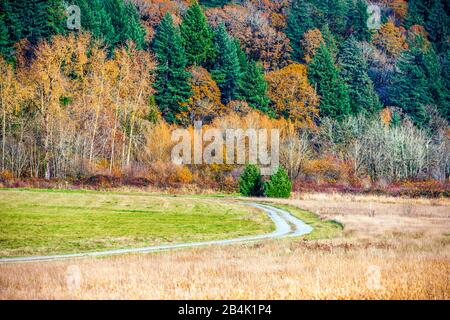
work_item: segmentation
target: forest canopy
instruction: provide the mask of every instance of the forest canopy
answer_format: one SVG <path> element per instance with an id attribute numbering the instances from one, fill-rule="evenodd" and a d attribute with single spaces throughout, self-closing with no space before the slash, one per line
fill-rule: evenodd
<path id="1" fill-rule="evenodd" d="M 170 156 L 170 131 L 179 126 L 190 128 L 197 119 L 210 126 L 282 127 L 282 163 L 291 179 L 359 183 L 368 177 L 373 182 L 382 179 L 389 181 L 427 179 L 447 180 L 450 174 L 449 153 L 450 89 L 449 1 L 440 0 L 338 0 L 332 1 L 310 0 L 203 0 L 71 0 L 80 10 L 80 30 L 69 30 L 67 20 L 71 14 L 62 0 L 0 0 L 0 43 L 1 171 L 3 176 L 46 178 L 82 177 L 100 173 L 112 175 L 135 174 L 147 177 Z M 174 181 L 208 181 L 222 188 L 228 184 L 237 186 L 235 167 L 204 168 L 194 167 L 181 169 L 168 166 L 166 179 Z M 376 5 L 380 13 L 377 27 L 370 27 L 368 5 Z"/>

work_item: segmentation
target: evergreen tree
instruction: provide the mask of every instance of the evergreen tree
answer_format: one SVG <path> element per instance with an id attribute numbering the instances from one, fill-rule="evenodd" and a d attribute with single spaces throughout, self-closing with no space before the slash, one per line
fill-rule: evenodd
<path id="1" fill-rule="evenodd" d="M 310 29 L 315 29 L 315 24 L 312 18 L 313 6 L 306 0 L 293 0 L 289 9 L 287 17 L 287 26 L 285 32 L 289 39 L 293 51 L 292 54 L 292 59 L 298 62 L 302 61 L 304 55 L 301 42 L 304 33 Z"/>
<path id="2" fill-rule="evenodd" d="M 191 96 L 190 77 L 190 73 L 186 71 L 187 61 L 179 32 L 174 25 L 172 17 L 168 12 L 161 21 L 158 27 L 153 40 L 153 50 L 155 53 L 158 61 L 157 74 L 156 80 L 154 86 L 156 92 L 155 99 L 166 121 L 173 123 L 179 123 L 179 113 L 187 110 L 187 104 Z"/>
<path id="3" fill-rule="evenodd" d="M 339 34 L 344 34 L 346 27 L 347 16 L 349 12 L 349 6 L 347 0 L 334 0 L 332 1 L 325 1 L 326 7 L 325 16 L 327 17 L 326 22 L 330 27 L 333 32 Z M 360 15 L 360 11 L 355 11 L 356 14 Z M 364 21 L 366 26 L 367 19 Z M 358 4 L 361 1 L 357 1 Z M 323 2 L 322 0 L 319 2 Z"/>
<path id="4" fill-rule="evenodd" d="M 334 36 L 331 32 L 328 24 L 324 24 L 324 25 L 321 30 L 321 31 L 325 44 L 330 52 L 334 58 L 337 56 L 339 50 Z"/>
<path id="5" fill-rule="evenodd" d="M 355 115 L 361 112 L 368 113 L 376 113 L 380 108 L 379 98 L 375 92 L 373 84 L 368 74 L 368 65 L 364 58 L 362 50 L 359 48 L 358 43 L 354 37 L 350 37 L 345 43 L 339 57 L 342 79 L 347 83 L 350 100 L 350 106 L 353 114 Z"/>
<path id="6" fill-rule="evenodd" d="M 236 94 L 236 99 L 239 100 L 245 101 L 253 108 L 261 111 L 268 114 L 271 114 L 271 110 L 269 107 L 269 103 L 270 101 L 267 95 L 267 83 L 264 77 L 262 68 L 254 61 L 250 60 L 251 61 L 246 61 L 245 65 L 241 65 L 242 69 L 242 75 L 240 79 L 238 88 Z"/>
<path id="7" fill-rule="evenodd" d="M 243 171 L 240 176 L 239 181 L 240 193 L 245 196 L 253 196 L 258 197 L 263 195 L 263 185 L 260 170 L 256 165 L 252 164 L 248 164 Z"/>
<path id="8" fill-rule="evenodd" d="M 141 24 L 140 25 L 139 15 L 135 6 L 132 2 L 126 2 L 123 0 L 107 0 L 105 3 L 105 9 L 108 16 L 114 29 L 114 38 L 109 40 L 114 46 L 124 44 L 129 40 L 133 41 L 138 49 L 143 48 L 144 44 L 145 31 Z"/>
<path id="9" fill-rule="evenodd" d="M 268 197 L 275 198 L 289 198 L 292 190 L 292 183 L 288 176 L 286 172 L 282 167 L 278 167 L 276 171 L 270 178 L 270 180 L 264 183 L 264 195 Z"/>
<path id="10" fill-rule="evenodd" d="M 441 113 L 447 120 L 450 124 L 450 49 L 447 49 L 447 50 L 444 55 L 443 59 L 442 68 L 442 82 L 445 94 L 444 99 L 444 100 L 439 107 Z"/>
<path id="11" fill-rule="evenodd" d="M 224 25 L 220 24 L 215 32 L 215 41 L 216 51 L 220 53 L 215 59 L 211 73 L 213 80 L 216 82 L 220 89 L 222 94 L 222 102 L 225 104 L 235 99 L 241 74 L 240 65 L 235 43 L 232 38 L 228 34 Z"/>
<path id="12" fill-rule="evenodd" d="M 204 14 L 200 6 L 197 2 L 194 2 L 185 13 L 180 29 L 187 58 L 189 65 L 205 65 L 206 62 L 212 60 L 214 52 L 213 34 L 208 25 Z"/>
<path id="13" fill-rule="evenodd" d="M 448 30 L 449 26 L 449 20 L 442 3 L 440 0 L 435 0 L 432 7 L 429 15 L 425 25 L 429 35 L 430 40 L 433 42 L 438 52 L 444 52 L 448 43 L 448 38 L 449 34 Z"/>
<path id="14" fill-rule="evenodd" d="M 9 39 L 9 35 L 5 20 L 5 15 L 0 13 L 0 55 L 1 55 L 7 58 L 10 56 L 12 47 L 10 42 Z"/>
<path id="15" fill-rule="evenodd" d="M 24 38 L 28 39 L 31 43 L 35 44 L 41 39 L 47 39 L 56 34 L 65 33 L 66 29 L 65 9 L 61 0 L 4 0 L 2 7 L 7 7 L 7 14 L 11 16 L 6 19 L 10 34 L 10 39 L 15 42 Z"/>
<path id="16" fill-rule="evenodd" d="M 200 0 L 200 3 L 205 6 L 208 7 L 222 7 L 225 5 L 230 3 L 232 1 L 230 0 Z"/>
<path id="17" fill-rule="evenodd" d="M 390 99 L 393 104 L 399 107 L 420 127 L 425 127 L 428 122 L 429 117 L 426 111 L 426 106 L 433 103 L 432 95 L 429 86 L 427 77 L 421 66 L 423 62 L 423 55 L 418 48 L 413 48 L 403 52 L 397 62 L 397 68 L 398 72 L 394 75 L 393 81 L 391 89 Z"/>
<path id="18" fill-rule="evenodd" d="M 82 25 L 83 28 L 91 32 L 96 38 L 101 39 L 110 47 L 114 47 L 118 40 L 116 36 L 114 27 L 113 27 L 111 19 L 102 0 L 91 0 L 90 2 L 91 10 L 90 24 L 85 27 Z"/>
<path id="19" fill-rule="evenodd" d="M 439 61 L 439 59 L 433 47 L 429 47 L 423 54 L 423 69 L 426 77 L 430 93 L 435 105 L 445 118 L 446 112 L 441 108 L 445 109 L 446 101 L 448 97 L 449 92 L 445 90 L 443 77 L 442 76 L 442 67 Z"/>
<path id="20" fill-rule="evenodd" d="M 348 115 L 351 113 L 348 89 L 345 83 L 341 78 L 338 70 L 335 65 L 331 54 L 324 44 L 321 44 L 309 66 L 308 78 L 312 85 L 315 86 L 316 90 L 320 97 L 320 115 L 340 119 Z"/>
<path id="21" fill-rule="evenodd" d="M 424 25 L 424 19 L 419 9 L 418 4 L 419 0 L 410 0 L 408 3 L 408 10 L 404 20 L 404 23 L 407 28 L 409 28 L 414 25 Z"/>
<path id="22" fill-rule="evenodd" d="M 347 29 L 351 31 L 352 35 L 359 41 L 370 41 L 371 37 L 371 34 L 367 26 L 367 22 L 369 18 L 367 11 L 367 2 L 364 0 L 356 0 L 356 2 L 350 1 L 350 7 L 348 15 L 349 19 L 348 20 L 348 24 Z"/>

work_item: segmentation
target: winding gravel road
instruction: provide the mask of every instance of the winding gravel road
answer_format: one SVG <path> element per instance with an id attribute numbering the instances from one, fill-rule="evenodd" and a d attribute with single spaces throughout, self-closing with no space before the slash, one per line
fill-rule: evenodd
<path id="1" fill-rule="evenodd" d="M 89 256 L 93 257 L 129 253 L 145 253 L 172 249 L 203 246 L 214 245 L 223 245 L 242 242 L 246 242 L 264 239 L 269 239 L 287 237 L 294 237 L 304 235 L 310 233 L 313 229 L 302 221 L 284 210 L 267 205 L 252 203 L 246 204 L 264 211 L 271 219 L 275 225 L 275 231 L 267 234 L 247 236 L 232 239 L 204 241 L 200 242 L 185 243 L 162 245 L 143 247 L 139 248 L 119 249 L 94 252 L 55 255 L 9 258 L 0 258 L 0 263 L 23 262 L 30 262 L 56 260 L 71 258 L 87 257 Z"/>

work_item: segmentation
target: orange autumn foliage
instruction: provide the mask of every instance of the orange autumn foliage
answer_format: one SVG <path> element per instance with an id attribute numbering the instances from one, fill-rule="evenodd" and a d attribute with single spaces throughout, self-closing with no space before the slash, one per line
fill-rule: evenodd
<path id="1" fill-rule="evenodd" d="M 216 83 L 211 77 L 210 73 L 205 69 L 201 67 L 192 67 L 191 72 L 192 76 L 191 80 L 192 96 L 186 116 L 191 124 L 194 120 L 201 120 L 204 122 L 210 122 L 215 117 L 220 115 L 223 111 L 225 107 L 221 102 L 221 93 L 219 88 Z"/>
<path id="2" fill-rule="evenodd" d="M 319 105 L 319 98 L 315 91 L 309 83 L 307 76 L 307 70 L 306 66 L 299 64 L 292 64 L 279 70 L 271 72 L 266 75 L 266 80 L 268 83 L 268 96 L 274 104 L 275 110 L 279 115 L 290 119 L 300 126 L 315 127 L 314 121 L 319 115 L 318 103 Z"/>
<path id="3" fill-rule="evenodd" d="M 393 22 L 389 21 L 381 26 L 381 27 L 377 34 L 375 34 L 373 42 L 376 45 L 391 56 L 396 56 L 409 47 L 406 42 L 406 38 L 404 33 L 404 29 L 400 27 L 396 27 Z"/>
<path id="4" fill-rule="evenodd" d="M 324 41 L 321 31 L 318 29 L 311 29 L 304 33 L 303 38 L 301 41 L 301 44 L 303 48 L 305 57 L 304 58 L 307 63 L 309 63 L 313 58 L 317 50 Z"/>

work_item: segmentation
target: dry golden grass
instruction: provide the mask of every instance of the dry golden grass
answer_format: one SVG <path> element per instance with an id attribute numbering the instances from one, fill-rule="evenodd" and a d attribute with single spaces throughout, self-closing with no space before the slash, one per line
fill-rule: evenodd
<path id="1" fill-rule="evenodd" d="M 0 299 L 7 299 L 168 299 L 365 299 L 450 299 L 450 207 L 446 202 L 432 203 L 427 200 L 403 200 L 371 198 L 324 197 L 320 194 L 316 200 L 312 195 L 306 199 L 277 200 L 317 212 L 324 217 L 333 218 L 346 224 L 343 237 L 331 240 L 305 241 L 288 239 L 230 246 L 202 248 L 157 253 L 120 256 L 98 259 L 90 258 L 40 263 L 8 264 L 0 265 Z"/>

